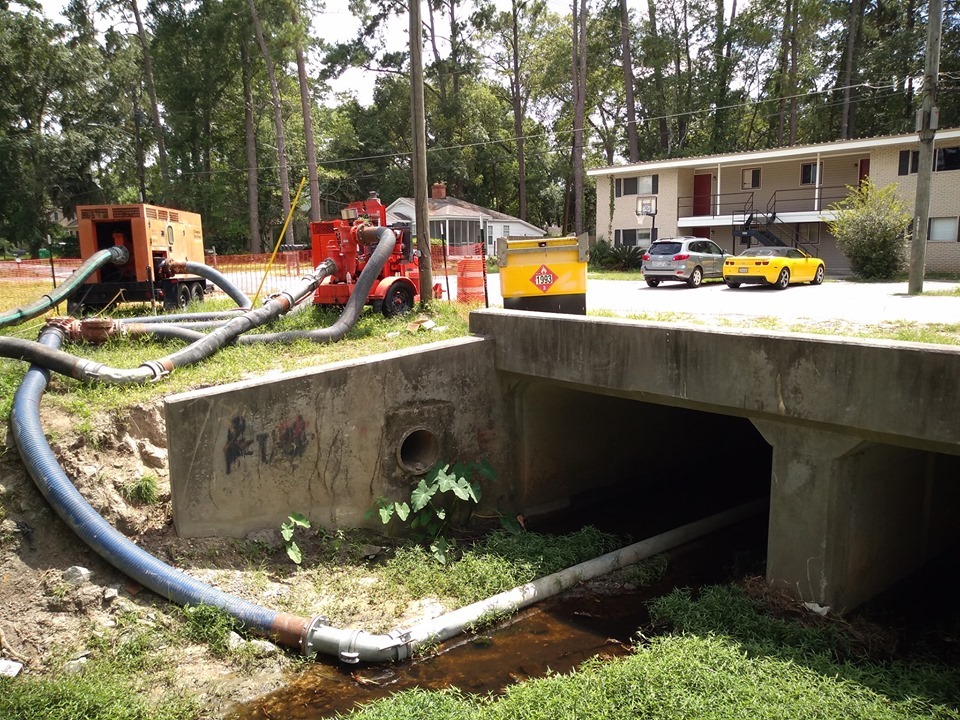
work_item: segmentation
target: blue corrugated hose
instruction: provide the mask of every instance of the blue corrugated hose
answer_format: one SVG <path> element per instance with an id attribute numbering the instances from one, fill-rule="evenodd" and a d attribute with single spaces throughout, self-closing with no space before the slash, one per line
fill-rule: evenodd
<path id="1" fill-rule="evenodd" d="M 39 403 L 49 381 L 49 370 L 32 364 L 15 394 L 11 416 L 11 424 L 15 440 L 26 468 L 45 497 L 65 523 L 89 546 L 115 568 L 160 595 L 182 605 L 211 605 L 222 609 L 238 620 L 249 631 L 268 636 L 278 613 L 229 595 L 196 580 L 162 562 L 137 546 L 109 524 L 90 506 L 76 489 L 57 461 L 46 439 L 40 422 Z M 39 339 L 40 344 L 57 349 L 63 340 L 58 330 L 44 330 Z"/>

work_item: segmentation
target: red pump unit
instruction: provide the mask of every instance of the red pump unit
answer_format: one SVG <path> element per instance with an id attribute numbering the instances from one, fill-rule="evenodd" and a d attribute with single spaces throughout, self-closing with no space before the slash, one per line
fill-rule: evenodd
<path id="1" fill-rule="evenodd" d="M 314 268 L 328 258 L 335 262 L 338 273 L 325 277 L 314 293 L 314 305 L 343 306 L 354 291 L 357 279 L 369 260 L 373 247 L 364 245 L 359 238 L 359 230 L 365 227 L 386 227 L 386 208 L 374 192 L 367 200 L 351 202 L 341 212 L 341 219 L 309 223 Z M 396 245 L 373 286 L 366 302 L 389 317 L 409 312 L 419 300 L 419 258 L 414 249 L 409 223 L 388 226 L 396 234 Z M 441 285 L 435 284 L 432 291 L 435 298 L 442 297 Z"/>

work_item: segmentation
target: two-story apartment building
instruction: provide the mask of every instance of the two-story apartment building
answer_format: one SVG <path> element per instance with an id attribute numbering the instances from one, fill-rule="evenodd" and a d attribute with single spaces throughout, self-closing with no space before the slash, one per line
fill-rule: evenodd
<path id="1" fill-rule="evenodd" d="M 797 246 L 824 259 L 829 272 L 844 272 L 850 268 L 825 224 L 835 216 L 830 208 L 868 175 L 879 186 L 894 182 L 909 212 L 914 212 L 919 146 L 917 133 L 711 156 L 674 159 L 592 169 L 586 174 L 597 179 L 596 234 L 615 245 L 645 246 L 658 237 L 689 235 L 711 238 L 729 252 L 738 253 L 749 244 L 776 242 Z M 926 268 L 930 272 L 960 272 L 960 129 L 948 129 L 936 133 Z"/>

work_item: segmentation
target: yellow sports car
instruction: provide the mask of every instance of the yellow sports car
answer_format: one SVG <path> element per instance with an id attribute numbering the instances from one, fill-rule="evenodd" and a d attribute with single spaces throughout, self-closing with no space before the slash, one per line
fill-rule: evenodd
<path id="1" fill-rule="evenodd" d="M 780 246 L 757 246 L 749 249 L 737 256 L 726 258 L 723 267 L 723 280 L 729 288 L 737 288 L 743 284 L 763 284 L 772 285 L 779 289 L 785 289 L 792 283 L 810 282 L 813 286 L 822 284 L 825 272 L 824 260 L 809 255 L 796 248 Z"/>

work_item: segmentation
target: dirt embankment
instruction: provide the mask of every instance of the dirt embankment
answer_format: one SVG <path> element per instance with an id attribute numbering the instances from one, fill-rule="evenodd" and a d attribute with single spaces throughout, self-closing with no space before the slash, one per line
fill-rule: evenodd
<path id="1" fill-rule="evenodd" d="M 173 629 L 177 609 L 112 568 L 84 544 L 56 514 L 30 478 L 8 430 L 0 464 L 0 657 L 22 663 L 26 673 L 45 673 L 59 668 L 63 662 L 93 657 L 88 647 L 91 637 L 119 633 L 131 623 Z M 43 427 L 60 463 L 90 505 L 117 529 L 150 553 L 201 580 L 229 592 L 239 591 L 254 603 L 296 592 L 297 575 L 286 558 L 278 532 L 261 533 L 255 544 L 226 539 L 181 540 L 175 534 L 170 513 L 170 493 L 162 411 L 159 403 L 83 421 L 46 406 L 42 410 Z M 213 715 L 235 702 L 272 690 L 280 684 L 292 656 L 279 652 L 249 662 L 249 653 L 242 669 L 234 660 L 219 660 L 205 646 L 174 641 L 161 651 L 174 655 L 177 685 L 201 696 Z M 135 487 L 151 476 L 155 480 L 156 500 L 138 500 Z M 261 550 L 256 571 L 263 579 L 251 583 L 250 546 Z M 88 569 L 91 575 L 77 578 L 76 566 Z"/>

